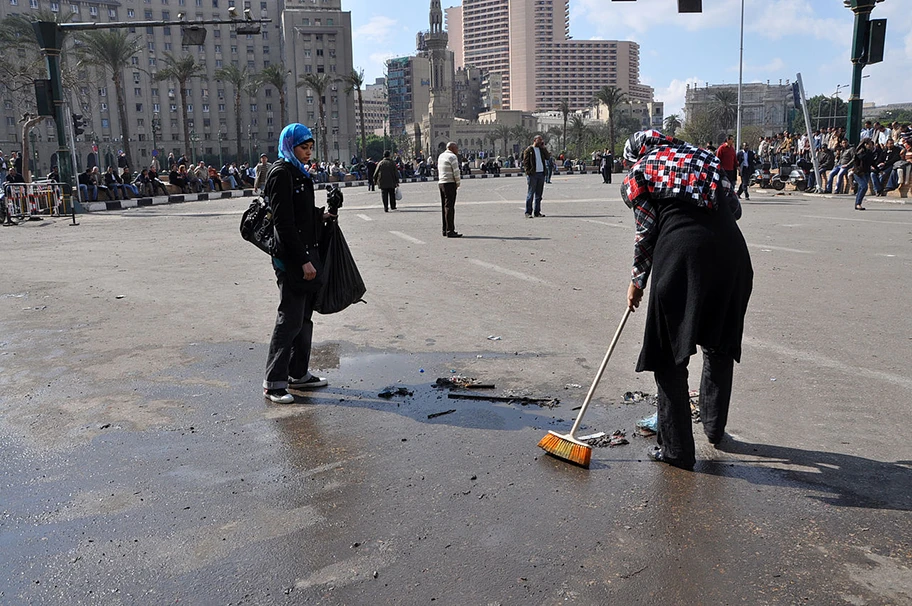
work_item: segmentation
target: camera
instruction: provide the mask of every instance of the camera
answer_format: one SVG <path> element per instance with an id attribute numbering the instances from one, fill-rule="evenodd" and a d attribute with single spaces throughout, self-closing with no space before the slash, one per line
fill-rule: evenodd
<path id="1" fill-rule="evenodd" d="M 339 210 L 343 205 L 343 195 L 341 190 L 338 186 L 332 185 L 328 185 L 326 189 L 327 195 L 327 210 L 330 214 L 337 215 Z"/>

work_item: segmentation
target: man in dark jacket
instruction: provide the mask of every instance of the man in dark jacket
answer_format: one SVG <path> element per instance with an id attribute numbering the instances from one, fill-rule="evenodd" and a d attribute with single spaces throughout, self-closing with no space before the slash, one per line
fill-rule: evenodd
<path id="1" fill-rule="evenodd" d="M 78 176 L 78 185 L 83 201 L 97 201 L 98 197 L 98 189 L 92 177 L 92 169 L 89 168 Z"/>
<path id="2" fill-rule="evenodd" d="M 541 204 L 546 175 L 546 164 L 550 159 L 550 154 L 545 146 L 541 135 L 535 135 L 532 144 L 522 152 L 522 165 L 523 171 L 527 178 L 527 190 L 525 216 L 527 218 L 546 216 L 541 213 Z"/>
<path id="3" fill-rule="evenodd" d="M 755 169 L 757 162 L 757 157 L 747 142 L 742 142 L 742 150 L 738 151 L 736 158 L 741 177 L 741 182 L 736 194 L 740 197 L 743 193 L 746 200 L 750 200 L 748 188 L 749 181 Z"/>
<path id="4" fill-rule="evenodd" d="M 373 161 L 373 159 L 369 157 L 367 160 L 366 167 L 367 174 L 366 176 L 368 187 L 368 191 L 374 191 L 375 189 L 374 175 L 377 167 L 377 163 Z"/>
<path id="5" fill-rule="evenodd" d="M 389 151 L 385 151 L 384 157 L 376 167 L 373 179 L 376 185 L 380 188 L 383 206 L 386 213 L 391 209 L 396 211 L 396 202 L 395 193 L 400 181 L 399 172 L 396 163 L 391 159 Z"/>

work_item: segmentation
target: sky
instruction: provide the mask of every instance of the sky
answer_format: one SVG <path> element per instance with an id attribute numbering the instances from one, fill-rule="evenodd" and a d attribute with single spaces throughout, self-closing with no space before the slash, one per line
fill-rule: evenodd
<path id="1" fill-rule="evenodd" d="M 703 0 L 702 14 L 677 14 L 677 0 L 637 0 L 633 2 L 615 2 L 607 0 L 570 0 L 571 21 L 570 32 L 573 39 L 633 40 L 640 45 L 640 82 L 655 88 L 655 99 L 665 103 L 665 115 L 681 114 L 687 84 L 738 84 L 741 5 L 737 0 Z M 841 98 L 847 99 L 852 70 L 850 59 L 854 14 L 839 0 L 744 0 L 744 33 L 743 82 L 792 82 L 800 71 L 808 98 L 820 94 L 831 96 L 839 89 Z M 364 70 L 366 84 L 383 75 L 383 63 L 387 58 L 414 54 L 416 32 L 428 29 L 429 0 L 399 0 L 390 3 L 373 0 L 343 0 L 343 9 L 352 13 L 354 67 Z M 886 0 L 877 4 L 870 18 L 887 20 L 885 61 L 865 68 L 862 91 L 865 103 L 883 104 L 912 102 L 912 12 L 909 0 Z M 458 5 L 458 0 L 442 0 L 443 7 Z"/>

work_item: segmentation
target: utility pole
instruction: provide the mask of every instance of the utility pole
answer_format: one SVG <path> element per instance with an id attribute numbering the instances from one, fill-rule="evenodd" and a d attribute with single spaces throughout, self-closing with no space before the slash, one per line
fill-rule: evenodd
<path id="1" fill-rule="evenodd" d="M 851 53 L 851 61 L 853 65 L 853 71 L 851 85 L 851 92 L 848 103 L 846 137 L 853 146 L 858 145 L 862 123 L 863 101 L 861 97 L 861 85 L 863 68 L 867 65 L 882 61 L 883 55 L 886 20 L 871 20 L 870 15 L 876 3 L 884 0 L 844 0 L 845 6 L 854 12 L 855 16 L 854 32 Z"/>

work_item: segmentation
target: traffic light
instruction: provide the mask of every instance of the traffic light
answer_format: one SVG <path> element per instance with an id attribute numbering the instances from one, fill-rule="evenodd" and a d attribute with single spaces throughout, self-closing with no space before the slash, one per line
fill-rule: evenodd
<path id="1" fill-rule="evenodd" d="M 86 125 L 82 115 L 78 114 L 73 114 L 72 116 L 74 133 L 74 137 L 77 137 L 85 132 L 84 128 Z"/>
<path id="2" fill-rule="evenodd" d="M 798 83 L 794 82 L 792 85 L 792 91 L 794 107 L 800 109 L 802 105 L 801 100 L 800 92 Z"/>
<path id="3" fill-rule="evenodd" d="M 884 58 L 886 25 L 887 19 L 871 19 L 869 26 L 869 32 L 868 41 L 865 64 L 869 65 L 882 62 Z"/>

